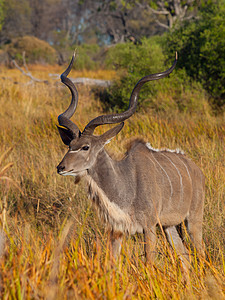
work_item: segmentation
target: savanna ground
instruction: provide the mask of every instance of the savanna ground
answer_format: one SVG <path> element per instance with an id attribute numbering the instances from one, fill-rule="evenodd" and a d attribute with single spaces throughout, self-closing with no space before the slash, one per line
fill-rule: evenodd
<path id="1" fill-rule="evenodd" d="M 163 234 L 159 230 L 158 253 L 155 267 L 145 266 L 142 236 L 128 237 L 124 241 L 120 260 L 112 267 L 110 263 L 107 234 L 102 223 L 98 219 L 86 194 L 86 185 L 82 182 L 76 186 L 72 177 L 57 176 L 56 167 L 66 150 L 60 139 L 56 126 L 58 115 L 69 105 L 70 95 L 66 88 L 50 80 L 50 85 L 40 84 L 27 85 L 28 79 L 21 75 L 17 69 L 2 69 L 0 75 L 0 204 L 1 208 L 0 261 L 0 299 L 7 299 L 151 299 L 225 299 L 225 198 L 225 170 L 224 151 L 225 125 L 223 116 L 214 116 L 210 114 L 206 101 L 204 112 L 180 113 L 176 111 L 155 112 L 149 109 L 136 114 L 126 121 L 124 129 L 106 148 L 121 158 L 131 137 L 142 137 L 155 148 L 167 147 L 173 149 L 179 147 L 187 153 L 203 171 L 206 177 L 206 194 L 203 231 L 206 254 L 206 259 L 198 258 L 187 236 L 186 243 L 191 257 L 191 268 L 185 280 L 177 255 L 168 247 Z M 101 104 L 90 90 L 83 86 L 79 86 L 79 103 L 74 119 L 81 129 L 93 117 L 102 112 Z M 31 68 L 34 76 L 46 79 L 49 73 L 60 73 L 64 68 L 35 66 Z M 71 77 L 82 76 L 111 79 L 116 75 L 112 72 L 108 71 L 83 74 L 72 71 Z M 166 98 L 168 102 L 173 100 L 171 95 L 158 94 L 155 102 Z M 100 133 L 106 128 L 99 128 Z"/>

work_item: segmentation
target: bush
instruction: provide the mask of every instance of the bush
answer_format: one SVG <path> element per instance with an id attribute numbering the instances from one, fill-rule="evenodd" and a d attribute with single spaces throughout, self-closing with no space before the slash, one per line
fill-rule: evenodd
<path id="1" fill-rule="evenodd" d="M 106 61 L 107 65 L 111 65 L 117 70 L 120 77 L 114 84 L 113 86 L 108 89 L 109 101 L 109 105 L 119 110 L 123 110 L 127 108 L 129 103 L 129 99 L 132 91 L 135 85 L 139 79 L 146 75 L 160 71 L 165 70 L 164 61 L 164 56 L 162 52 L 161 46 L 153 39 L 143 39 L 141 45 L 134 45 L 133 43 L 119 44 L 109 50 L 108 55 Z M 139 98 L 139 107 L 143 104 L 146 98 L 152 97 L 156 93 L 157 87 L 157 83 L 153 82 L 150 88 L 148 85 L 144 85 L 141 91 Z"/>
<path id="2" fill-rule="evenodd" d="M 127 44 L 119 44 L 109 51 L 107 61 L 109 65 L 114 66 L 120 76 L 118 80 L 107 90 L 107 94 L 102 98 L 107 109 L 112 109 L 118 111 L 125 111 L 128 107 L 130 96 L 133 89 L 138 80 L 147 75 L 159 72 L 164 71 L 172 65 L 174 57 L 166 62 L 166 57 L 162 51 L 162 38 L 157 37 L 147 39 L 143 39 L 141 45 Z M 164 111 L 172 110 L 187 111 L 191 112 L 196 111 L 204 111 L 205 103 L 205 96 L 201 85 L 191 81 L 184 70 L 180 70 L 179 72 L 175 69 L 171 75 L 161 80 L 151 82 L 144 85 L 140 91 L 138 103 L 138 108 L 147 106 L 157 111 L 163 110 Z"/>
<path id="3" fill-rule="evenodd" d="M 98 60 L 96 59 L 96 55 L 97 57 L 100 50 L 100 48 L 97 44 L 93 44 L 87 45 L 89 44 L 82 44 L 84 45 L 77 46 L 77 56 L 76 63 L 74 67 L 79 70 L 94 70 L 98 68 L 99 68 L 100 64 Z"/>
<path id="4" fill-rule="evenodd" d="M 53 64 L 57 62 L 57 54 L 55 49 L 51 47 L 48 43 L 35 37 L 31 36 L 26 36 L 14 39 L 11 43 L 7 45 L 6 50 L 8 54 L 11 59 L 16 59 L 18 63 L 22 63 L 22 55 L 24 51 L 26 56 L 26 61 L 29 63 L 46 63 Z"/>
<path id="5" fill-rule="evenodd" d="M 176 49 L 179 53 L 178 68 L 185 68 L 187 74 L 195 80 L 199 81 L 213 98 L 213 103 L 220 107 L 224 105 L 225 97 L 225 38 L 224 40 L 225 32 L 225 5 L 223 0 L 216 4 L 209 4 L 202 8 L 201 16 L 194 22 L 184 24 L 179 28 L 170 32 L 167 36 L 165 45 L 166 51 L 169 51 L 171 57 Z"/>

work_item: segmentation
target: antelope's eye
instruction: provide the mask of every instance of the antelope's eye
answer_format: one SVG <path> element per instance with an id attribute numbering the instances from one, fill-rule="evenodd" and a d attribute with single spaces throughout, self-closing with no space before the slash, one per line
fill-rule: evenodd
<path id="1" fill-rule="evenodd" d="M 89 150 L 89 145 L 86 145 L 81 148 L 81 149 L 85 151 Z"/>

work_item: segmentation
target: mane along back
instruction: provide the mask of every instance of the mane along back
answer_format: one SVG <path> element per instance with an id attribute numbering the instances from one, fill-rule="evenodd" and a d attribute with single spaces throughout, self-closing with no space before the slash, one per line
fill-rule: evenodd
<path id="1" fill-rule="evenodd" d="M 146 147 L 153 152 L 164 152 L 175 153 L 185 155 L 185 152 L 182 150 L 178 148 L 174 149 L 164 148 L 159 149 L 157 148 L 153 148 L 150 143 L 147 142 L 147 144 L 143 139 L 139 138 L 137 138 L 133 140 L 127 145 L 127 153 L 132 150 L 136 148 L 140 144 Z"/>

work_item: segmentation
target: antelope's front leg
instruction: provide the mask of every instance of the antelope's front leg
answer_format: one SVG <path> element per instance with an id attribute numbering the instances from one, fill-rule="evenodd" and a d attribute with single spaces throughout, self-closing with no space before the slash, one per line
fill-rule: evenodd
<path id="1" fill-rule="evenodd" d="M 145 251 L 146 263 L 154 264 L 155 256 L 156 237 L 156 226 L 151 226 L 153 227 L 144 229 L 144 245 Z"/>
<path id="2" fill-rule="evenodd" d="M 115 260 L 119 257 L 121 250 L 122 241 L 123 237 L 123 233 L 119 232 L 115 232 L 111 231 L 110 235 L 111 247 L 111 253 L 113 257 Z"/>

